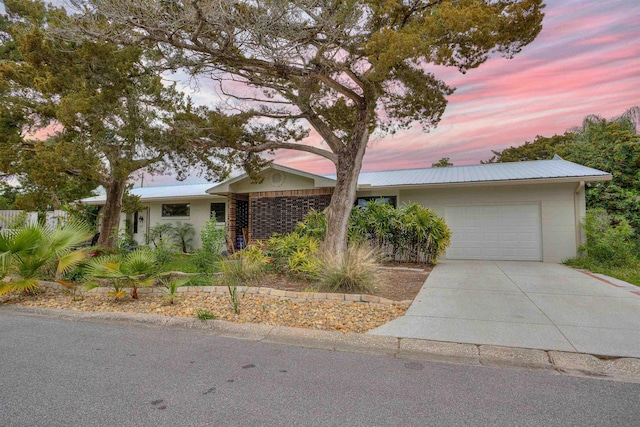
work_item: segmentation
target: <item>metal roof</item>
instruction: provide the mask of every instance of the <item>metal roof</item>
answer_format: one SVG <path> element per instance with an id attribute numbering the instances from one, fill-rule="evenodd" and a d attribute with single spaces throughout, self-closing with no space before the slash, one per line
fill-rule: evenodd
<path id="1" fill-rule="evenodd" d="M 458 166 L 366 172 L 361 173 L 358 180 L 358 186 L 370 187 L 419 186 L 445 184 L 454 184 L 554 179 L 570 179 L 578 181 L 594 181 L 611 179 L 611 174 L 567 161 L 557 157 L 552 160 L 545 160 Z M 130 193 L 140 196 L 142 201 L 157 199 L 211 197 L 206 190 L 213 190 L 218 186 L 245 177 L 241 176 L 220 183 L 190 184 L 183 184 L 164 186 L 154 186 L 133 188 Z M 88 204 L 103 204 L 107 196 L 103 194 L 81 200 Z M 278 169 L 320 178 L 323 177 L 275 165 Z M 335 175 L 324 175 L 324 178 L 335 180 Z"/>
<path id="2" fill-rule="evenodd" d="M 611 179 L 609 173 L 587 167 L 557 158 L 553 160 L 545 160 L 458 166 L 366 172 L 361 173 L 358 180 L 358 185 L 377 187 L 447 184 L 527 180 L 546 179 L 572 178 L 586 181 Z M 335 175 L 327 175 L 331 178 L 335 178 Z"/>
<path id="3" fill-rule="evenodd" d="M 213 197 L 205 192 L 215 184 L 208 183 L 202 184 L 177 184 L 161 186 L 137 187 L 130 190 L 130 194 L 140 196 L 141 201 L 157 199 L 176 198 L 193 198 L 204 197 L 209 198 Z M 102 194 L 92 197 L 82 199 L 82 202 L 88 204 L 103 204 L 106 200 L 106 195 Z"/>

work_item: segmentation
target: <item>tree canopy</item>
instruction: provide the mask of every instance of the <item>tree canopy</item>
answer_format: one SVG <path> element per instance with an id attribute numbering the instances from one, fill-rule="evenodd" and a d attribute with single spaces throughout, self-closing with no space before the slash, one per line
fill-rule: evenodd
<path id="1" fill-rule="evenodd" d="M 214 177 L 225 177 L 230 171 L 232 162 L 247 163 L 251 156 L 235 156 L 227 149 L 191 145 L 171 131 L 169 124 L 175 114 L 188 110 L 188 102 L 182 93 L 164 80 L 148 50 L 143 46 L 127 46 L 107 41 L 75 40 L 64 37 L 63 30 L 73 25 L 74 17 L 68 15 L 65 9 L 47 5 L 40 1 L 5 0 L 7 15 L 3 20 L 0 72 L 0 96 L 2 100 L 0 111 L 0 172 L 16 175 L 23 185 L 23 191 L 40 197 L 31 199 L 31 203 L 58 203 L 76 200 L 98 185 L 105 187 L 107 199 L 103 213 L 100 245 L 111 246 L 113 232 L 118 226 L 123 196 L 131 174 L 142 169 L 156 173 L 172 165 L 180 174 L 197 165 Z M 36 137 L 39 131 L 51 134 L 44 140 Z"/>
<path id="2" fill-rule="evenodd" d="M 446 167 L 453 166 L 453 163 L 451 162 L 449 157 L 442 157 L 438 162 L 434 163 L 432 163 L 432 167 Z"/>
<path id="3" fill-rule="evenodd" d="M 327 215 L 330 229 L 336 231 L 327 236 L 325 245 L 331 252 L 345 253 L 348 220 L 367 144 L 373 132 L 396 132 L 420 123 L 426 130 L 439 122 L 453 89 L 433 74 L 433 65 L 455 67 L 464 72 L 479 66 L 495 53 L 511 58 L 536 37 L 542 26 L 542 0 L 472 0 L 450 1 L 406 0 L 317 0 L 265 1 L 207 0 L 195 2 L 155 0 L 71 0 L 79 9 L 86 11 L 82 26 L 84 36 L 134 45 L 144 43 L 154 47 L 168 69 L 185 69 L 194 76 L 204 77 L 217 91 L 222 101 L 216 110 L 194 107 L 174 122 L 174 129 L 187 139 L 209 146 L 231 147 L 251 153 L 280 149 L 294 149 L 322 156 L 335 164 L 337 181 Z M 306 139 L 313 130 L 323 139 L 320 145 L 309 144 Z M 237 131 L 234 135 L 221 133 L 230 123 Z"/>

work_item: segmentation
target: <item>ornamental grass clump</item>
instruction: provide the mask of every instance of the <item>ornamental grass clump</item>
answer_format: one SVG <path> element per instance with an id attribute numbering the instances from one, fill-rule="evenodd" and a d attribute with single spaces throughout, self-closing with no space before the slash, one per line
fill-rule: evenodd
<path id="1" fill-rule="evenodd" d="M 325 253 L 322 260 L 323 264 L 319 274 L 319 279 L 323 287 L 327 290 L 333 292 L 356 292 L 371 293 L 375 288 L 376 281 L 377 257 L 377 251 L 369 246 L 363 245 L 353 245 L 349 247 L 345 256 L 341 256 L 329 253 Z"/>

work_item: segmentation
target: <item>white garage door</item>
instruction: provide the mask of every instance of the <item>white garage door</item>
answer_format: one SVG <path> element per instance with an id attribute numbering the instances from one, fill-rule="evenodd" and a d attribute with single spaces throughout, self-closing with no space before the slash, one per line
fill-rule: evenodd
<path id="1" fill-rule="evenodd" d="M 540 210 L 540 205 L 517 205 L 482 205 L 446 207 L 446 221 L 452 231 L 451 244 L 446 253 L 447 259 L 513 260 L 542 261 L 542 240 Z"/>

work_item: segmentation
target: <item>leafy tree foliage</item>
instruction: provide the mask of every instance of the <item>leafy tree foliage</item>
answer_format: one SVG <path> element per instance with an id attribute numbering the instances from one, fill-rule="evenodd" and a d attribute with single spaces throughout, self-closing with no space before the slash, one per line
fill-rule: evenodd
<path id="1" fill-rule="evenodd" d="M 609 182 L 588 183 L 586 192 L 588 208 L 603 208 L 614 218 L 625 218 L 636 230 L 640 230 L 640 136 L 637 130 L 640 114 L 640 107 L 633 107 L 620 116 L 609 120 L 593 115 L 586 117 L 581 126 L 568 130 L 564 135 L 555 135 L 549 138 L 538 136 L 533 142 L 527 142 L 521 146 L 508 148 L 502 151 L 493 151 L 494 156 L 486 163 L 546 159 L 550 159 L 555 153 L 567 160 L 611 173 L 614 179 Z"/>
<path id="2" fill-rule="evenodd" d="M 602 208 L 615 217 L 624 218 L 636 229 L 640 231 L 640 137 L 637 133 L 636 126 L 627 114 L 616 119 L 608 120 L 595 116 L 590 116 L 585 119 L 582 127 L 573 130 L 573 140 L 558 147 L 557 153 L 565 159 L 611 173 L 614 179 L 609 182 L 589 183 L 587 191 L 587 203 L 590 208 Z"/>
<path id="3" fill-rule="evenodd" d="M 432 167 L 444 167 L 453 166 L 453 163 L 450 162 L 450 158 L 448 157 L 442 157 L 438 162 L 434 163 L 432 163 Z"/>
<path id="4" fill-rule="evenodd" d="M 14 187 L 0 182 L 0 210 L 8 210 L 17 209 L 15 202 L 18 195 L 17 189 Z"/>
<path id="5" fill-rule="evenodd" d="M 250 157 L 235 157 L 228 151 L 190 145 L 169 130 L 168 123 L 176 113 L 187 108 L 183 94 L 165 83 L 143 46 L 124 46 L 106 41 L 73 40 L 63 37 L 62 30 L 73 25 L 74 16 L 68 16 L 66 11 L 35 0 L 9 0 L 4 2 L 7 12 L 1 23 L 4 29 L 0 51 L 3 60 L 0 64 L 0 172 L 17 175 L 26 193 L 32 196 L 21 206 L 30 208 L 51 205 L 55 207 L 65 201 L 76 200 L 98 185 L 105 187 L 107 201 L 104 208 L 99 245 L 113 247 L 128 179 L 133 173 L 142 169 L 157 173 L 172 165 L 182 174 L 187 167 L 200 166 L 212 177 L 224 177 L 230 172 L 230 165 L 217 159 L 224 157 L 244 163 L 251 161 Z M 36 138 L 37 132 L 53 134 L 43 141 Z"/>
<path id="6" fill-rule="evenodd" d="M 430 72 L 430 65 L 457 67 L 462 72 L 478 67 L 494 53 L 510 58 L 535 39 L 541 29 L 543 0 L 474 0 L 452 1 L 404 0 L 309 0 L 269 1 L 205 0 L 194 2 L 155 0 L 72 0 L 86 15 L 82 23 L 83 33 L 98 40 L 115 40 L 133 45 L 151 43 L 163 59 L 166 67 L 187 69 L 194 76 L 208 76 L 224 102 L 217 110 L 193 107 L 174 123 L 174 129 L 186 139 L 204 147 L 229 147 L 252 153 L 280 149 L 293 149 L 321 156 L 335 163 L 337 180 L 331 203 L 327 210 L 329 228 L 334 231 L 326 237 L 325 246 L 332 253 L 345 254 L 349 215 L 356 192 L 357 180 L 370 136 L 373 132 L 396 132 L 419 123 L 426 129 L 438 124 L 452 89 Z M 304 142 L 312 129 L 323 139 L 320 147 Z"/>
<path id="7" fill-rule="evenodd" d="M 511 162 L 533 160 L 547 160 L 552 158 L 558 146 L 563 144 L 571 140 L 572 135 L 565 134 L 561 135 L 555 135 L 551 137 L 538 136 L 532 141 L 527 141 L 522 145 L 516 147 L 512 146 L 501 151 L 491 150 L 493 155 L 488 161 L 481 161 L 482 164 L 505 162 Z"/>

